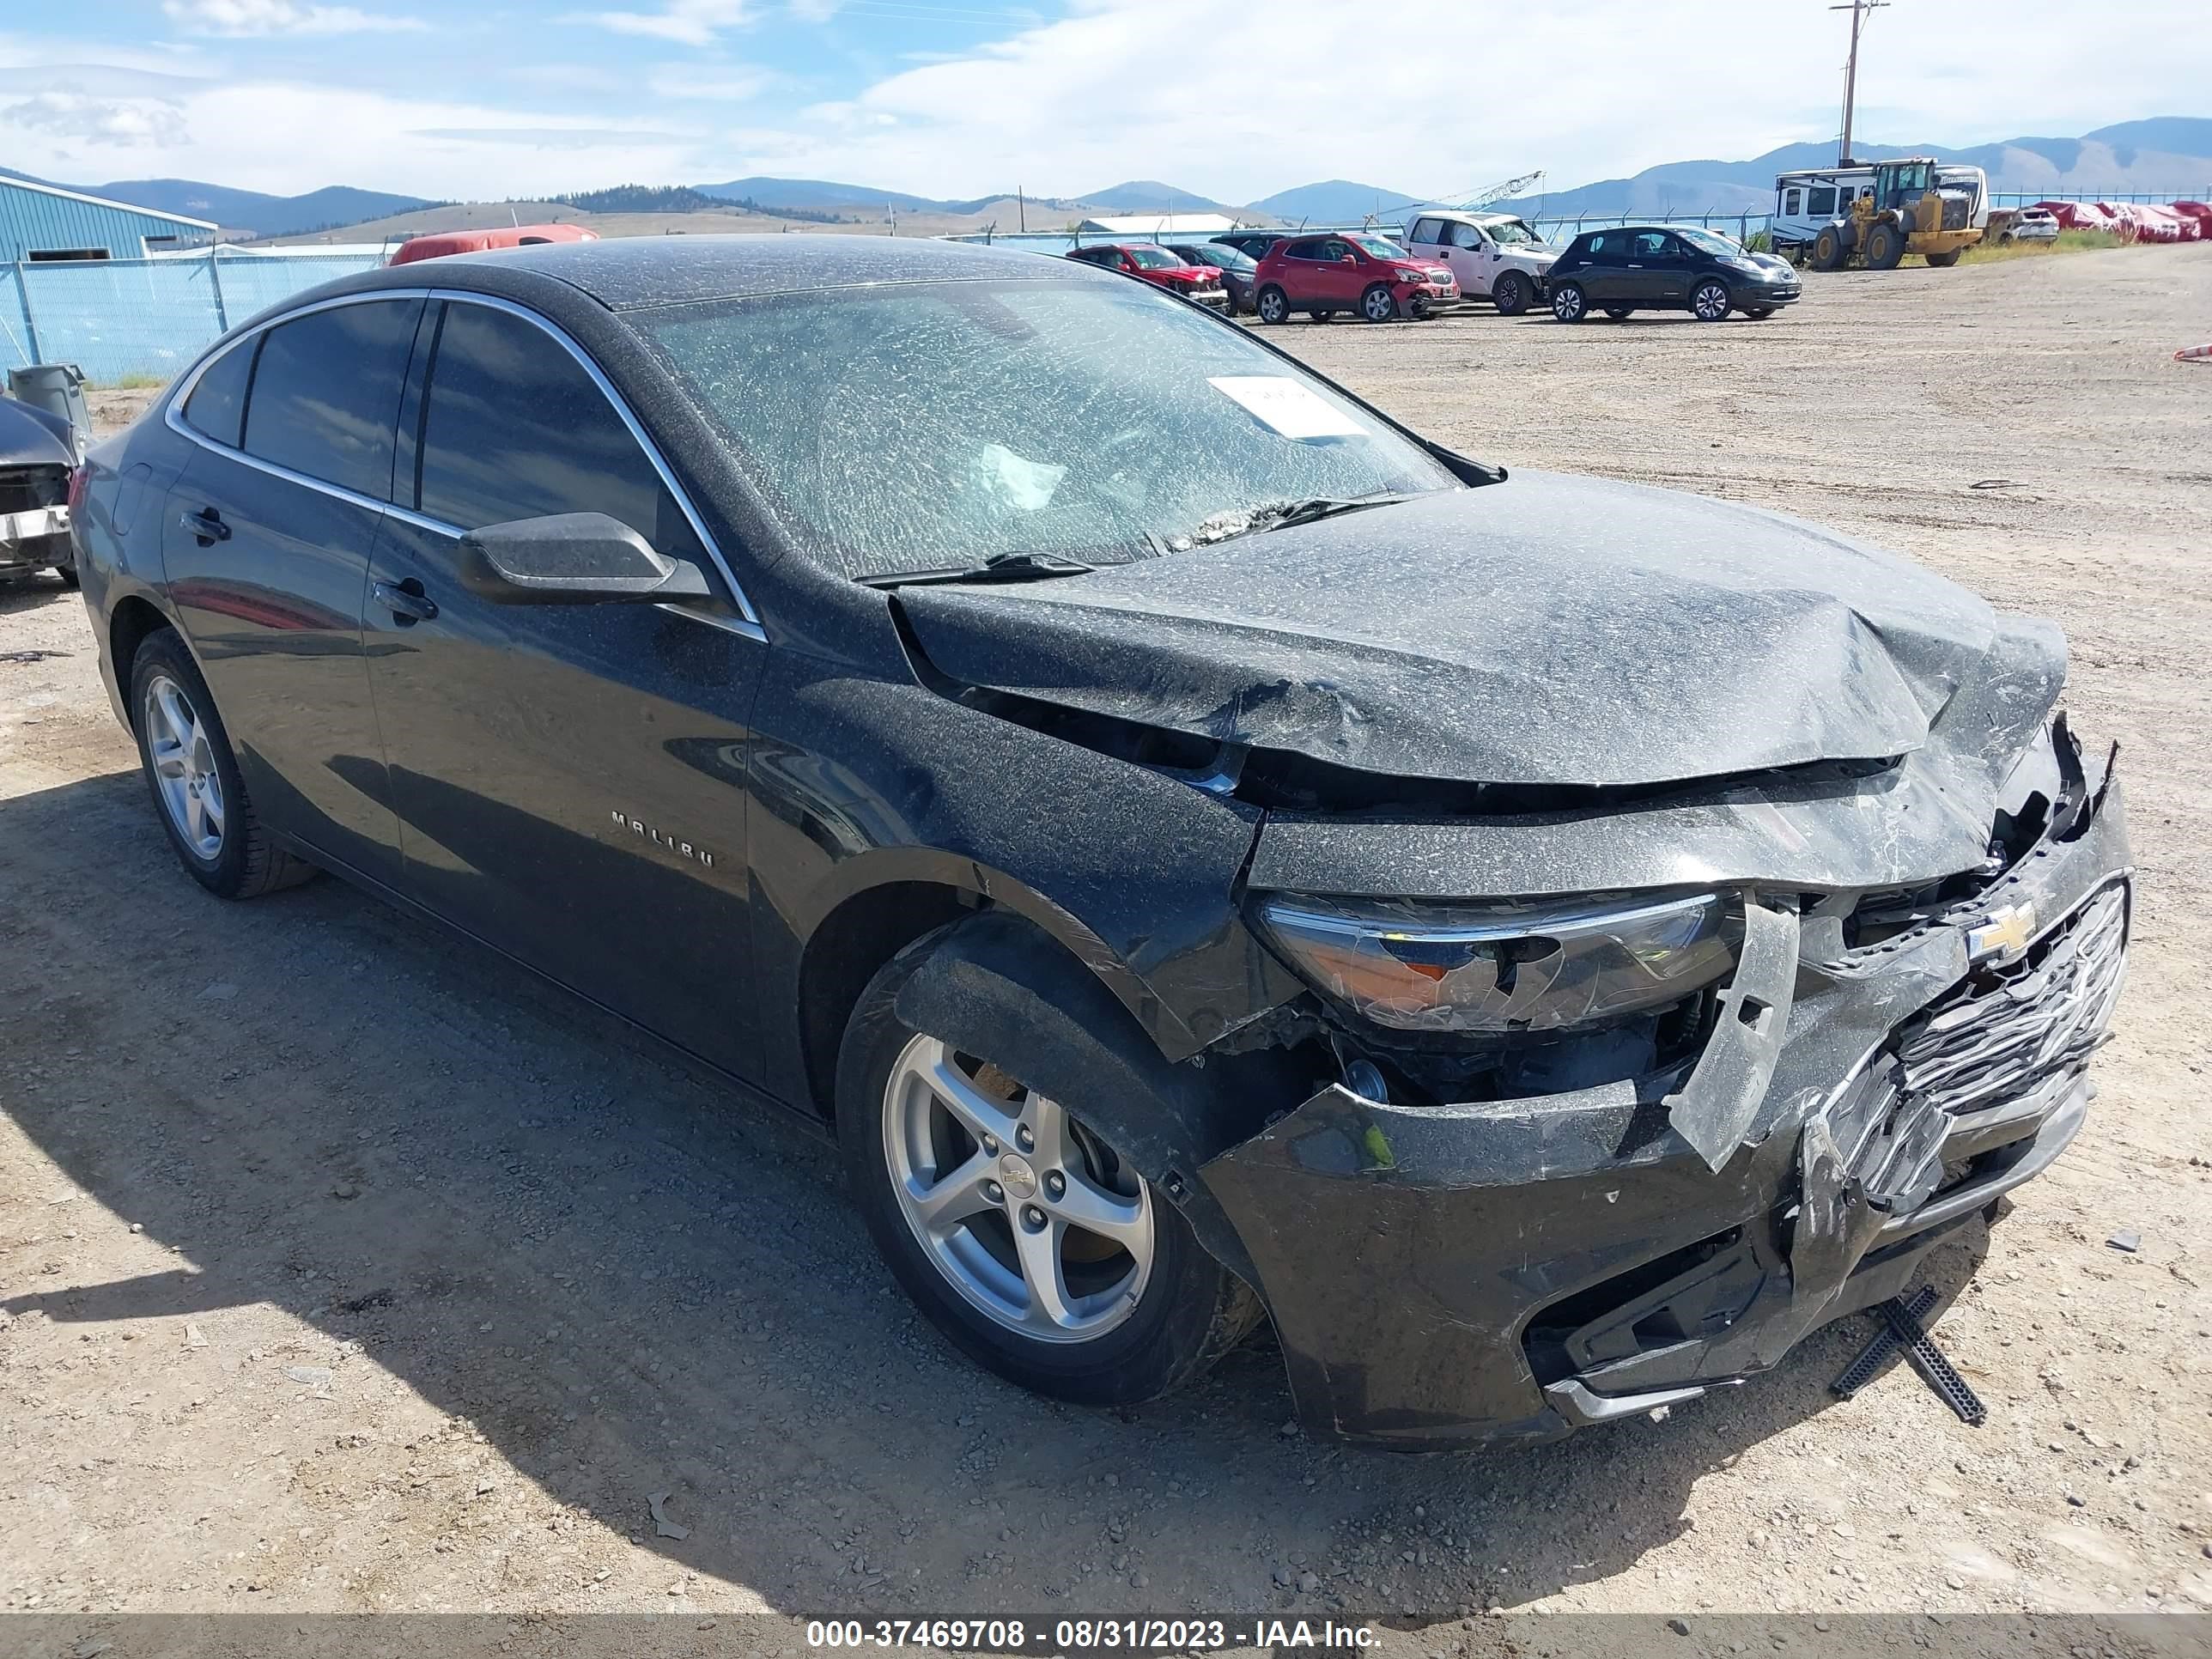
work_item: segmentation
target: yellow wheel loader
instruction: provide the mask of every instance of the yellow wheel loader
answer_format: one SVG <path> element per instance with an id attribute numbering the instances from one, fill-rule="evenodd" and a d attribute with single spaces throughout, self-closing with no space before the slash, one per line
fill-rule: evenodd
<path id="1" fill-rule="evenodd" d="M 1850 202 L 1850 211 L 1819 230 L 1811 245 L 1810 262 L 1815 269 L 1832 271 L 1856 260 L 1869 269 L 1893 270 L 1908 252 L 1922 255 L 1931 267 L 1955 265 L 1963 249 L 1981 240 L 1984 231 L 1975 224 L 1972 191 L 1938 185 L 1936 158 L 1919 157 L 1878 162 L 1869 187 Z"/>

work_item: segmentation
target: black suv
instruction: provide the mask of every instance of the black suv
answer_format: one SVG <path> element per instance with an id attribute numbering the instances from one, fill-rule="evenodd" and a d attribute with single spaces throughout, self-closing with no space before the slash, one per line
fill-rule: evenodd
<path id="1" fill-rule="evenodd" d="M 1801 279 L 1787 263 L 1773 256 L 1750 252 L 1729 236 L 1698 227 L 1630 226 L 1585 232 L 1575 239 L 1549 270 L 1545 281 L 1554 317 L 1562 322 L 1578 323 L 1597 310 L 1619 320 L 1640 309 L 1686 309 L 1702 322 L 1720 322 L 1734 309 L 1755 320 L 1802 297 Z"/>
<path id="2" fill-rule="evenodd" d="M 1209 239 L 1212 242 L 1241 252 L 1255 263 L 1265 256 L 1271 247 L 1296 233 L 1284 229 L 1243 229 L 1218 234 Z"/>
<path id="3" fill-rule="evenodd" d="M 1271 1318 L 1310 1429 L 1409 1447 L 1541 1438 L 1651 1410 L 1772 1366 L 1806 1333 L 1919 1285 L 1926 1255 L 2055 1159 L 2081 1127 L 2124 965 L 2130 860 L 2120 793 L 2058 717 L 2063 638 L 1891 555 L 1770 512 L 1589 478 L 1500 472 L 1429 441 L 1232 324 L 1085 263 L 916 240 L 801 235 L 612 239 L 398 265 L 299 294 L 216 342 L 81 475 L 71 530 L 102 669 L 175 855 L 215 895 L 247 899 L 329 871 L 520 960 L 837 1136 L 856 1204 L 896 1277 L 950 1339 L 1011 1379 L 1073 1401 L 1126 1404 L 1175 1387 Z M 92 860 L 93 878 L 136 882 L 129 838 Z"/>

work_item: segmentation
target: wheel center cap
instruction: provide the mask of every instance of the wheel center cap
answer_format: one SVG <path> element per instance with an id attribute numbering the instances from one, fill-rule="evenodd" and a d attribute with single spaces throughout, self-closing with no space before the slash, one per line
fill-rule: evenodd
<path id="1" fill-rule="evenodd" d="M 1017 1199 L 1026 1200 L 1034 1196 L 1038 1188 L 1037 1177 L 1030 1163 L 1011 1152 L 1001 1156 L 999 1164 L 1000 1178 L 1007 1193 Z"/>

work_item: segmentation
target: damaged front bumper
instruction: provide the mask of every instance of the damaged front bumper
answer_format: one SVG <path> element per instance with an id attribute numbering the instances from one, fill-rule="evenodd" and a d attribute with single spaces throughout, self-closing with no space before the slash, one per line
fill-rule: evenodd
<path id="1" fill-rule="evenodd" d="M 2124 810 L 2109 776 L 2066 840 L 2048 836 L 1974 900 L 1936 921 L 1858 951 L 1787 909 L 1749 909 L 1744 951 L 1705 1052 L 1667 1075 L 1537 1098 L 1427 1107 L 1387 1104 L 1334 1085 L 1204 1165 L 1201 1176 L 1243 1243 L 1281 1340 L 1299 1413 L 1310 1431 L 1414 1449 L 1553 1438 L 1593 1422 L 1643 1413 L 1770 1368 L 1813 1328 L 1908 1289 L 1929 1250 L 2055 1159 L 2081 1127 L 2092 1093 L 2086 1064 L 2106 1029 L 2124 971 L 2130 870 Z"/>

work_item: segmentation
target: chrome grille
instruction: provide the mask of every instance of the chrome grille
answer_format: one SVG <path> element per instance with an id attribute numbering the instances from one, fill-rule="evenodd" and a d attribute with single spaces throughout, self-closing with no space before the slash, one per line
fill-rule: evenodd
<path id="1" fill-rule="evenodd" d="M 1956 1116 L 1970 1114 L 2027 1091 L 2050 1075 L 2075 1069 L 2102 1041 L 2124 979 L 2127 896 L 2124 884 L 2107 887 L 2033 943 L 2019 963 L 1990 973 L 1976 975 L 1923 1021 L 1907 1028 L 1899 1050 L 1906 1091 L 1926 1097 Z"/>

